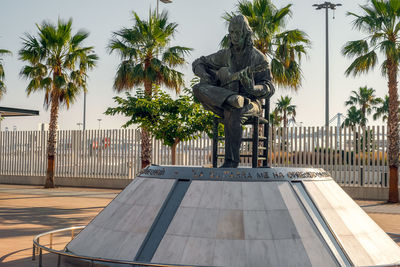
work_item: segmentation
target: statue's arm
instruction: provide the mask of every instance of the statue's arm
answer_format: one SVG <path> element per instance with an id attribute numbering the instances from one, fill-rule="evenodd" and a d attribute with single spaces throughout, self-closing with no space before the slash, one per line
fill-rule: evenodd
<path id="1" fill-rule="evenodd" d="M 242 83 L 247 93 L 256 97 L 257 98 L 266 98 L 271 97 L 274 91 L 271 81 L 271 76 L 270 71 L 268 68 L 267 70 L 260 72 L 254 73 L 254 75 L 248 75 L 251 77 L 245 77 L 242 79 Z"/>
<path id="2" fill-rule="evenodd" d="M 222 50 L 219 51 L 213 54 L 207 56 L 203 56 L 195 60 L 192 64 L 192 69 L 194 73 L 195 74 L 200 77 L 203 82 L 210 83 L 212 84 L 216 82 L 216 78 L 215 74 L 217 70 L 224 66 L 224 62 L 225 55 L 226 53 Z"/>
<path id="3" fill-rule="evenodd" d="M 206 62 L 205 57 L 201 57 L 197 59 L 192 63 L 192 67 L 193 73 L 199 77 L 200 77 L 201 81 L 207 83 L 213 83 L 214 79 L 214 78 L 210 72 L 210 70 L 209 66 L 207 66 Z"/>

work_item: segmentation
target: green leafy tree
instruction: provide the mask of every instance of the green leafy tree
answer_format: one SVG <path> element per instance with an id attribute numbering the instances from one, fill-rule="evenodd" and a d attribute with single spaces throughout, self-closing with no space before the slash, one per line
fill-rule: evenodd
<path id="1" fill-rule="evenodd" d="M 381 98 L 375 96 L 375 90 L 372 88 L 367 88 L 367 86 L 363 87 L 359 87 L 358 91 L 352 91 L 352 95 L 349 98 L 345 103 L 346 106 L 358 106 L 361 114 L 360 126 L 365 126 L 367 121 L 368 121 L 367 116 L 371 114 L 373 109 L 379 104 L 383 101 Z"/>
<path id="2" fill-rule="evenodd" d="M 381 66 L 382 75 L 388 77 L 389 105 L 388 128 L 388 152 L 390 175 L 389 202 L 398 202 L 398 177 L 399 155 L 399 120 L 398 111 L 399 107 L 397 87 L 397 78 L 399 66 L 400 52 L 400 5 L 398 0 L 371 0 L 369 4 L 360 6 L 362 10 L 361 14 L 357 14 L 348 12 L 348 15 L 354 17 L 353 25 L 358 30 L 368 35 L 360 40 L 348 41 L 342 50 L 343 54 L 351 58 L 355 58 L 345 72 L 348 75 L 352 74 L 356 76 L 367 72 L 375 67 L 378 62 L 378 57 L 377 52 L 380 51 L 385 58 Z"/>
<path id="3" fill-rule="evenodd" d="M 181 66 L 185 64 L 185 57 L 192 49 L 180 46 L 168 46 L 176 33 L 177 24 L 168 22 L 168 14 L 164 12 L 158 16 L 156 12 L 151 12 L 147 21 L 140 19 L 137 13 L 133 12 L 134 24 L 131 28 L 125 28 L 113 33 L 113 36 L 108 46 L 110 53 L 115 52 L 120 56 L 121 62 L 117 70 L 114 82 L 114 89 L 118 92 L 129 90 L 139 86 L 144 86 L 144 94 L 150 98 L 153 93 L 153 84 L 162 85 L 179 92 L 181 87 L 184 85 L 183 74 L 174 68 Z M 142 129 L 141 155 L 143 168 L 151 163 L 151 137 L 147 129 Z"/>
<path id="4" fill-rule="evenodd" d="M 60 106 L 64 105 L 68 109 L 75 100 L 80 92 L 86 89 L 86 79 L 88 70 L 94 68 L 98 57 L 93 51 L 93 47 L 86 47 L 82 45 L 83 41 L 88 37 L 89 33 L 80 29 L 76 34 L 72 34 L 72 18 L 66 22 L 61 20 L 55 25 L 49 22 L 44 22 L 40 25 L 37 24 L 38 33 L 36 37 L 26 33 L 23 39 L 23 47 L 19 51 L 19 56 L 20 60 L 29 63 L 22 68 L 20 75 L 30 81 L 26 89 L 28 96 L 32 93 L 43 90 L 45 94 L 44 104 L 46 109 L 50 107 L 50 113 L 49 134 L 47 146 L 48 165 L 47 169 L 45 187 L 50 188 L 55 187 L 54 177 L 55 155 L 55 149 L 57 129 L 57 124 Z"/>
<path id="5" fill-rule="evenodd" d="M 7 50 L 3 49 L 0 49 L 0 100 L 6 92 L 6 87 L 4 81 L 5 74 L 3 64 L 3 58 L 1 58 L 5 55 L 11 55 L 11 52 Z"/>
<path id="6" fill-rule="evenodd" d="M 250 1 L 244 0 L 237 3 L 237 12 L 224 14 L 223 18 L 228 22 L 236 14 L 242 14 L 247 18 L 254 33 L 254 44 L 256 48 L 271 59 L 271 72 L 273 77 L 273 81 L 278 85 L 291 88 L 297 90 L 301 85 L 302 73 L 300 63 L 303 56 L 307 54 L 307 49 L 311 43 L 306 33 L 298 29 L 287 30 L 286 27 L 287 22 L 292 13 L 291 8 L 293 4 L 289 4 L 281 8 L 277 8 L 270 0 L 256 0 Z M 220 44 L 224 47 L 227 47 L 228 39 L 226 35 Z"/>
<path id="7" fill-rule="evenodd" d="M 351 106 L 347 111 L 347 113 L 346 118 L 342 124 L 342 127 L 354 127 L 358 125 L 364 124 L 365 126 L 365 120 L 364 122 L 362 121 L 366 118 L 362 116 L 361 110 L 357 109 L 355 106 Z"/>
<path id="8" fill-rule="evenodd" d="M 291 117 L 295 122 L 296 110 L 296 106 L 291 104 L 292 98 L 288 96 L 283 97 L 282 95 L 281 98 L 277 101 L 276 105 L 276 109 L 278 113 L 282 118 L 283 122 L 283 126 L 286 128 L 288 124 L 288 118 Z"/>
<path id="9" fill-rule="evenodd" d="M 129 92 L 126 92 L 126 98 L 116 96 L 114 99 L 117 104 L 116 108 L 108 108 L 105 114 L 109 115 L 122 114 L 130 118 L 122 127 L 125 128 L 133 124 L 138 124 L 142 129 L 147 131 L 158 140 L 162 140 L 163 144 L 171 147 L 172 165 L 176 165 L 176 147 L 180 142 L 199 138 L 202 132 L 206 132 L 210 137 L 212 134 L 212 128 L 214 115 L 210 112 L 205 110 L 201 104 L 195 102 L 190 89 L 184 89 L 188 95 L 181 95 L 175 100 L 170 97 L 167 93 L 158 90 L 151 96 L 147 95 L 141 89 L 136 89 L 136 96 L 132 96 Z"/>

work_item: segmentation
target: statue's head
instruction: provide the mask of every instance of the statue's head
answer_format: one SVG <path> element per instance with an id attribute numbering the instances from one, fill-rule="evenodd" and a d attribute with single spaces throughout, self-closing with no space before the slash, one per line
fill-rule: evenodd
<path id="1" fill-rule="evenodd" d="M 230 47 L 234 46 L 238 46 L 242 48 L 245 46 L 251 46 L 253 45 L 252 40 L 252 31 L 247 19 L 242 15 L 237 15 L 231 18 L 229 25 L 229 41 Z"/>

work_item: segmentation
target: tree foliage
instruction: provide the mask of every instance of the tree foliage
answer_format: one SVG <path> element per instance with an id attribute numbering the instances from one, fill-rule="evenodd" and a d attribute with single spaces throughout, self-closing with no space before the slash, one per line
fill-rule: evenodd
<path id="1" fill-rule="evenodd" d="M 289 116 L 292 120 L 295 121 L 296 113 L 296 105 L 293 105 L 291 101 L 292 101 L 292 98 L 288 96 L 283 97 L 282 95 L 280 99 L 279 98 L 276 104 L 276 110 L 281 117 L 285 128 L 286 126 L 287 128 Z"/>
<path id="2" fill-rule="evenodd" d="M 376 120 L 382 117 L 382 121 L 384 122 L 387 121 L 389 112 L 389 96 L 387 95 L 385 95 L 383 100 L 380 104 L 379 106 L 375 107 L 375 112 L 373 115 L 373 119 Z"/>
<path id="3" fill-rule="evenodd" d="M 342 124 L 342 127 L 346 127 L 345 126 L 349 127 L 353 127 L 359 125 L 365 125 L 365 116 L 364 118 L 360 110 L 355 107 L 356 106 L 351 106 L 347 111 L 346 118 Z"/>
<path id="4" fill-rule="evenodd" d="M 280 126 L 282 121 L 282 117 L 276 107 L 270 114 L 269 121 L 271 127 L 278 127 Z"/>
<path id="5" fill-rule="evenodd" d="M 351 12 L 346 13 L 350 16 L 354 17 L 353 27 L 367 35 L 365 38 L 347 42 L 342 49 L 342 53 L 349 58 L 355 58 L 354 60 L 346 70 L 346 75 L 352 74 L 355 76 L 367 72 L 378 64 L 378 59 L 377 52 L 382 52 L 386 58 L 381 65 L 382 76 L 388 75 L 388 65 L 393 64 L 398 65 L 400 57 L 400 45 L 398 41 L 400 26 L 400 5 L 398 0 L 371 0 L 369 5 L 361 5 L 362 15 Z"/>
<path id="6" fill-rule="evenodd" d="M 237 7 L 237 11 L 232 13 L 225 13 L 223 17 L 228 23 L 232 17 L 237 14 L 242 14 L 247 18 L 254 33 L 254 44 L 256 48 L 271 59 L 271 72 L 273 77 L 273 81 L 279 86 L 291 88 L 297 90 L 301 85 L 302 73 L 300 65 L 301 59 L 307 54 L 307 50 L 311 43 L 307 35 L 304 31 L 297 29 L 287 30 L 286 27 L 287 22 L 292 13 L 291 8 L 293 4 L 289 4 L 281 8 L 277 8 L 270 0 L 255 0 L 251 1 L 243 0 L 238 2 Z M 228 41 L 228 35 L 221 42 L 222 47 L 227 47 Z"/>
<path id="7" fill-rule="evenodd" d="M 375 96 L 375 91 L 373 88 L 369 88 L 365 87 L 359 87 L 358 91 L 353 91 L 349 98 L 345 103 L 346 106 L 351 106 L 359 109 L 359 115 L 356 116 L 360 116 L 358 124 L 361 126 L 365 126 L 368 121 L 367 116 L 371 114 L 373 109 L 378 105 L 384 101 L 380 98 Z M 354 111 L 350 111 L 353 116 L 355 115 Z"/>
<path id="8" fill-rule="evenodd" d="M 11 55 L 11 52 L 7 50 L 3 49 L 0 49 L 0 99 L 3 97 L 6 92 L 6 87 L 4 82 L 5 74 L 3 64 L 3 58 L 1 58 L 5 55 Z"/>
<path id="9" fill-rule="evenodd" d="M 38 38 L 27 33 L 23 39 L 23 47 L 19 52 L 19 59 L 28 63 L 21 70 L 20 75 L 29 80 L 26 90 L 28 95 L 41 90 L 45 90 L 45 102 L 44 102 L 46 109 L 50 106 L 52 98 L 57 98 L 57 104 L 65 105 L 68 109 L 70 104 L 74 102 L 81 91 L 86 90 L 86 86 L 87 71 L 95 67 L 98 57 L 93 51 L 93 47 L 86 47 L 82 46 L 83 41 L 88 37 L 89 33 L 80 29 L 75 35 L 72 35 L 72 18 L 66 22 L 59 20 L 57 25 L 45 21 L 40 25 L 36 24 L 38 31 Z"/>
<path id="10" fill-rule="evenodd" d="M 191 89 L 183 89 L 187 95 L 179 95 L 177 99 L 172 99 L 170 95 L 158 89 L 151 97 L 145 94 L 142 89 L 137 89 L 135 97 L 126 91 L 126 98 L 118 97 L 113 97 L 118 107 L 108 108 L 105 114 L 108 115 L 122 114 L 130 118 L 122 127 L 127 127 L 131 125 L 136 124 L 150 132 L 155 138 L 162 141 L 164 145 L 172 147 L 175 143 L 195 139 L 200 137 L 202 132 L 206 132 L 210 137 L 212 134 L 213 114 L 203 108 L 201 104 L 195 102 L 192 93 Z"/>
<path id="11" fill-rule="evenodd" d="M 185 65 L 185 56 L 193 49 L 181 46 L 169 46 L 179 24 L 168 22 L 168 13 L 164 12 L 158 16 L 156 11 L 150 13 L 148 20 L 142 20 L 135 11 L 133 12 L 134 26 L 127 28 L 122 28 L 121 30 L 114 32 L 108 46 L 110 53 L 115 52 L 120 56 L 121 62 L 117 70 L 114 83 L 114 89 L 119 92 L 125 90 L 130 90 L 135 87 L 144 85 L 146 94 L 151 94 L 152 84 L 162 85 L 175 90 L 178 93 L 184 84 L 183 74 L 174 68 Z"/>

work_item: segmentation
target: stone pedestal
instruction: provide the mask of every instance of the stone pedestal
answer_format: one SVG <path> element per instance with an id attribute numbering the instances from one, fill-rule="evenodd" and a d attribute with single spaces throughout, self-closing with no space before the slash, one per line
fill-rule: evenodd
<path id="1" fill-rule="evenodd" d="M 332 179 L 329 174 L 320 169 L 290 168 L 258 168 L 218 169 L 194 167 L 152 166 L 145 169 L 101 212 L 67 246 L 68 251 L 81 255 L 113 259 L 158 263 L 203 266 L 249 266 L 362 266 L 385 265 L 400 263 L 400 249 Z"/>

